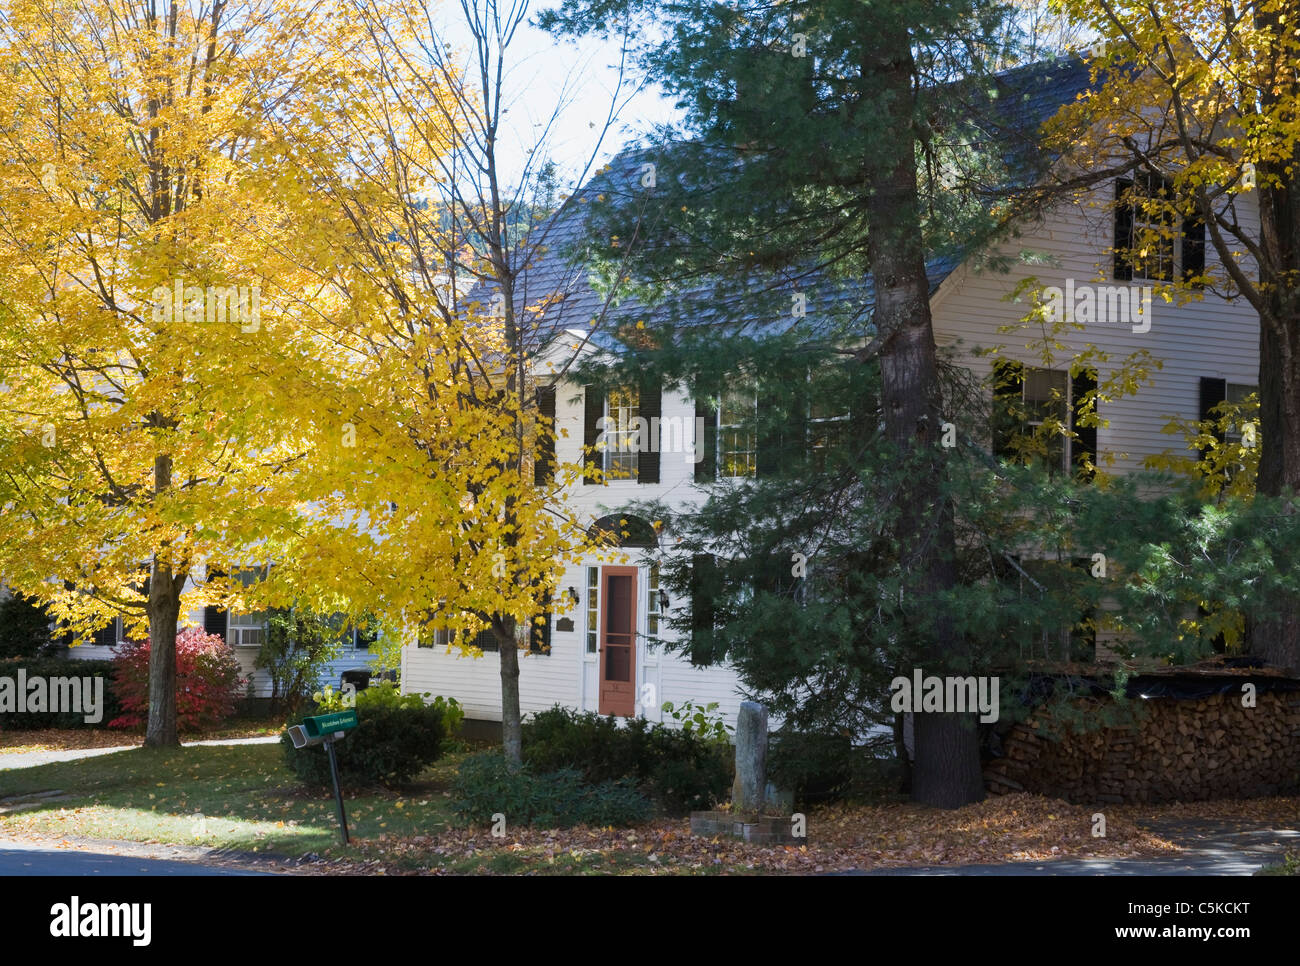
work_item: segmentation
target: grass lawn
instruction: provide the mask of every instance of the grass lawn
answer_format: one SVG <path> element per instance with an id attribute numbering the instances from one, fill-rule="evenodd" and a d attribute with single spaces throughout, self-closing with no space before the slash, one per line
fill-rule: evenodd
<path id="1" fill-rule="evenodd" d="M 0 834 L 104 839 L 197 845 L 300 856 L 309 852 L 334 854 L 339 839 L 332 794 L 304 788 L 284 765 L 280 745 L 193 747 L 162 751 L 139 749 L 39 767 L 0 771 L 0 798 L 16 799 L 54 790 L 69 797 L 0 817 Z M 407 789 L 344 796 L 352 839 L 363 840 L 437 833 L 450 819 L 445 788 L 461 756 L 447 756 Z"/>
<path id="2" fill-rule="evenodd" d="M 1172 854 L 1180 847 L 1140 827 L 1139 819 L 1234 815 L 1276 828 L 1295 828 L 1296 799 L 1108 809 L 1107 836 L 1093 837 L 1093 808 L 1022 794 L 999 797 L 949 812 L 902 802 L 833 805 L 808 811 L 808 843 L 801 846 L 758 846 L 723 838 L 691 837 L 686 819 L 659 818 L 631 828 L 534 829 L 511 826 L 499 837 L 487 827 L 455 827 L 447 789 L 467 751 L 449 754 L 405 788 L 393 791 L 378 789 L 345 796 L 353 846 L 340 847 L 331 793 L 302 786 L 284 764 L 279 744 L 191 747 L 164 751 L 139 749 L 37 767 L 0 771 L 0 809 L 30 800 L 35 807 L 0 816 L 0 836 L 111 840 L 203 846 L 295 858 L 314 852 L 323 860 L 296 867 L 303 872 L 382 874 L 700 874 L 815 873 L 856 868 Z M 1294 858 L 1272 874 L 1295 874 Z"/>

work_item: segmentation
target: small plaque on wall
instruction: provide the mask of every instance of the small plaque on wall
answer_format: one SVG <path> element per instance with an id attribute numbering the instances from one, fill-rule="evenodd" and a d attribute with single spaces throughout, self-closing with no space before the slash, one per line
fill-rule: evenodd
<path id="1" fill-rule="evenodd" d="M 555 625 L 555 630 L 558 632 L 572 632 L 574 629 L 574 621 L 568 617 L 558 619 Z"/>

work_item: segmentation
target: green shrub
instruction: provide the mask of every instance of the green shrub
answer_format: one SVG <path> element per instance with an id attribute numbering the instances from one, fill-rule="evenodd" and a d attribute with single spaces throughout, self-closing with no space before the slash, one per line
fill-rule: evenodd
<path id="1" fill-rule="evenodd" d="M 268 611 L 265 639 L 255 659 L 255 667 L 266 671 L 270 681 L 270 701 L 272 709 L 292 712 L 304 706 L 327 665 L 343 654 L 345 625 L 335 618 L 315 613 L 305 608 L 279 608 Z"/>
<path id="2" fill-rule="evenodd" d="M 651 814 L 651 803 L 628 781 L 587 782 L 577 769 L 564 769 L 547 773 L 536 773 L 527 765 L 513 769 L 500 753 L 486 753 L 468 757 L 461 765 L 452 786 L 452 808 L 463 822 L 491 824 L 495 815 L 503 815 L 508 827 L 512 825 L 563 828 L 578 825 L 603 826 L 623 826 L 645 821 Z"/>
<path id="3" fill-rule="evenodd" d="M 15 658 L 34 658 L 53 647 L 49 617 L 41 605 L 33 599 L 14 592 L 6 599 L 0 602 L 0 659 Z"/>
<path id="4" fill-rule="evenodd" d="M 97 677 L 103 680 L 103 704 L 100 721 L 87 724 L 84 712 L 34 712 L 0 711 L 0 730 L 33 730 L 51 728 L 107 728 L 109 722 L 121 714 L 123 709 L 115 686 L 113 662 L 108 660 L 80 660 L 63 657 L 36 658 L 0 661 L 0 678 L 12 678 L 16 689 L 19 669 L 23 669 L 28 680 L 40 676 L 47 680 L 58 677 Z"/>
<path id="5" fill-rule="evenodd" d="M 849 792 L 854 776 L 855 753 L 850 738 L 838 734 L 779 731 L 772 735 L 768 757 L 768 777 L 776 786 L 792 791 L 797 801 L 806 804 L 815 804 L 842 798 Z"/>
<path id="6" fill-rule="evenodd" d="M 665 813 L 675 815 L 708 808 L 725 797 L 731 782 L 733 754 L 729 743 L 714 730 L 713 722 L 686 731 L 638 718 L 622 724 L 612 717 L 557 706 L 533 716 L 523 724 L 523 756 L 532 771 L 539 774 L 570 769 L 578 770 L 588 783 L 631 781 Z"/>
<path id="7" fill-rule="evenodd" d="M 450 709 L 463 714 L 453 700 L 427 705 L 419 694 L 401 695 L 390 682 L 357 692 L 355 702 L 359 726 L 335 745 L 341 782 L 353 788 L 376 784 L 399 785 L 408 782 L 442 755 L 448 732 L 447 719 Z M 287 733 L 281 738 L 287 763 L 299 778 L 309 784 L 327 787 L 330 783 L 328 756 L 323 746 L 295 750 Z M 303 717 L 339 710 L 343 707 L 342 700 L 328 689 L 322 701 Z"/>
<path id="8" fill-rule="evenodd" d="M 464 718 L 464 709 L 454 697 L 432 696 L 430 692 L 402 694 L 398 685 L 390 681 L 381 681 L 351 695 L 352 703 L 349 703 L 349 695 L 342 691 L 335 691 L 330 684 L 313 696 L 316 710 L 310 714 L 320 714 L 343 710 L 353 706 L 418 709 L 426 704 L 441 711 L 446 736 L 450 737 L 458 730 Z M 433 698 L 428 703 L 425 698 Z"/>

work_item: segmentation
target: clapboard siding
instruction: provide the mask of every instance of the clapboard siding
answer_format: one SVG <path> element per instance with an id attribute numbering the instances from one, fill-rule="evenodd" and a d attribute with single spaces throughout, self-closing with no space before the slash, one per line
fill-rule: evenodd
<path id="1" fill-rule="evenodd" d="M 1129 325 L 1096 323 L 1063 333 L 1054 368 L 1067 368 L 1072 355 L 1091 343 L 1116 361 L 1098 366 L 1102 385 L 1120 361 L 1141 349 L 1164 365 L 1136 395 L 1099 404 L 1104 424 L 1098 428 L 1099 466 L 1118 473 L 1142 467 L 1146 459 L 1167 450 L 1183 452 L 1182 437 L 1161 432 L 1172 418 L 1194 419 L 1199 413 L 1199 380 L 1206 376 L 1255 385 L 1258 375 L 1258 319 L 1247 304 L 1209 294 L 1179 306 L 1154 297 L 1150 332 L 1134 333 Z M 1004 273 L 960 267 L 943 282 L 932 301 L 937 342 L 981 378 L 989 374 L 990 360 L 975 351 L 1001 345 L 1003 354 L 1032 366 L 1043 365 L 1030 331 L 999 332 L 1024 317 L 1030 303 L 1007 300 L 1019 282 L 1033 275 L 1042 286 L 1078 284 L 1143 286 L 1145 281 L 1115 282 L 1111 277 L 1112 214 L 1104 208 L 1114 189 L 1104 184 L 1080 203 L 1060 205 L 1039 219 L 1021 226 L 1019 236 L 999 249 L 1018 266 Z M 569 615 L 576 621 L 574 633 L 553 633 L 551 656 L 521 660 L 521 707 L 525 714 L 557 704 L 594 710 L 595 664 L 584 652 L 586 582 L 582 569 L 567 572 L 561 587 L 580 587 L 584 602 Z M 476 660 L 429 649 L 404 649 L 404 688 L 458 697 L 471 717 L 500 720 L 500 684 L 495 653 Z M 731 667 L 695 668 L 677 653 L 649 657 L 639 655 L 637 684 L 655 684 L 656 706 L 664 701 L 715 702 L 733 726 L 743 694 L 737 674 Z M 701 499 L 693 483 L 694 464 L 678 454 L 663 453 L 659 483 L 614 482 L 604 486 L 582 485 L 568 493 L 569 505 L 592 521 L 634 500 L 661 499 L 681 507 Z M 565 383 L 556 393 L 557 458 L 568 463 L 579 461 L 583 439 L 584 389 Z M 663 417 L 678 417 L 693 426 L 694 402 L 673 387 L 664 388 Z M 1207 269 L 1213 274 L 1218 264 L 1214 251 L 1206 250 Z M 1248 198 L 1244 218 L 1255 217 Z M 657 707 L 645 711 L 652 718 L 660 717 Z M 672 606 L 689 606 L 689 601 L 674 601 Z M 1022 262 L 1021 252 L 1036 256 Z"/>
<path id="2" fill-rule="evenodd" d="M 323 664 L 317 683 L 318 688 L 330 683 L 337 689 L 340 684 L 340 677 L 343 671 L 363 667 L 375 668 L 376 658 L 370 651 L 348 649 L 339 657 Z M 269 697 L 271 693 L 270 676 L 265 670 L 256 668 L 255 664 L 259 648 L 242 646 L 234 648 L 242 678 L 251 679 L 252 686 L 251 695 L 255 697 Z M 86 644 L 68 648 L 65 653 L 71 658 L 83 660 L 108 660 L 116 656 L 118 648 Z M 178 629 L 189 627 L 203 628 L 204 613 L 202 607 L 184 614 L 178 624 Z"/>
<path id="3" fill-rule="evenodd" d="M 1098 450 L 1115 457 L 1114 471 L 1140 469 L 1147 458 L 1168 450 L 1185 453 L 1182 437 L 1161 432 L 1172 418 L 1195 419 L 1199 412 L 1199 378 L 1209 376 L 1252 385 L 1258 382 L 1258 317 L 1244 300 L 1228 301 L 1207 292 L 1202 299 L 1177 305 L 1154 296 L 1151 331 L 1137 334 L 1125 325 L 1091 323 L 1081 331 L 1066 331 L 1055 367 L 1066 368 L 1071 355 L 1089 343 L 1110 354 L 1116 362 L 1141 349 L 1164 364 L 1134 396 L 1101 403 L 1098 413 L 1109 423 L 1098 428 Z M 959 269 L 946 279 L 933 301 L 936 342 L 955 351 L 955 360 L 981 376 L 989 374 L 990 359 L 974 355 L 974 349 L 1005 345 L 1005 355 L 1032 365 L 1042 365 L 1038 353 L 1025 346 L 1035 338 L 1030 330 L 1002 334 L 998 327 L 1015 323 L 1029 308 L 1028 302 L 1012 303 L 1006 298 L 1024 278 L 1036 277 L 1042 285 L 1065 287 L 1067 280 L 1094 285 L 1134 287 L 1147 283 L 1113 281 L 1107 247 L 1113 243 L 1111 215 L 1099 207 L 1114 189 L 1104 184 L 1083 205 L 1062 205 L 1038 223 L 1025 225 L 1019 238 L 1001 247 L 999 254 L 1015 259 L 1020 252 L 1034 252 L 1051 264 L 1019 265 L 1007 274 Z M 1249 231 L 1257 215 L 1250 195 L 1237 200 Z M 1205 252 L 1208 272 L 1222 271 L 1212 247 Z M 1102 384 L 1114 369 L 1113 364 L 1098 367 Z"/>
<path id="4" fill-rule="evenodd" d="M 596 656 L 586 654 L 586 566 L 601 566 L 600 558 L 584 559 L 582 566 L 568 568 L 558 585 L 562 591 L 572 586 L 579 591 L 581 602 L 563 615 L 575 621 L 573 632 L 552 631 L 550 655 L 520 653 L 520 701 L 522 714 L 534 713 L 558 704 L 580 710 L 597 710 L 596 681 Z M 444 647 L 424 648 L 409 645 L 403 649 L 403 691 L 453 696 L 464 705 L 467 717 L 497 721 L 501 719 L 499 657 L 493 652 L 474 659 Z M 688 700 L 700 705 L 716 702 L 729 723 L 734 725 L 742 698 L 736 673 L 730 667 L 696 668 L 676 653 L 648 653 L 643 636 L 638 647 L 636 674 L 638 695 L 645 684 L 653 685 L 653 699 L 642 713 L 656 722 L 663 717 L 660 708 L 666 700 L 678 705 Z M 694 485 L 694 462 L 687 453 L 662 452 L 658 484 L 616 481 L 603 486 L 585 485 L 572 490 L 567 500 L 583 517 L 593 521 L 617 510 L 633 499 L 661 499 L 680 505 L 701 499 Z M 582 387 L 569 385 L 556 392 L 557 458 L 564 463 L 581 461 L 585 393 Z M 662 419 L 679 418 L 686 427 L 694 427 L 694 401 L 674 387 L 666 387 L 662 397 Z M 639 550 L 630 550 L 626 564 L 641 567 L 638 608 L 641 636 L 645 634 L 646 563 Z M 689 606 L 689 601 L 673 600 L 668 611 Z M 607 559 L 603 563 L 624 562 Z"/>

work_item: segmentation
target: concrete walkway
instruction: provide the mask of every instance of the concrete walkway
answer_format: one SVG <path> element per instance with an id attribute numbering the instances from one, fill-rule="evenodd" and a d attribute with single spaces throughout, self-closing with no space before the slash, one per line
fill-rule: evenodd
<path id="1" fill-rule="evenodd" d="M 35 767 L 58 762 L 70 761 L 137 749 L 139 745 L 127 745 L 104 748 L 92 748 L 57 751 L 35 751 L 12 753 L 0 753 L 0 771 L 12 769 Z M 278 735 L 252 738 L 222 739 L 187 742 L 183 742 L 183 746 L 215 746 L 261 744 L 275 743 L 280 740 Z"/>

